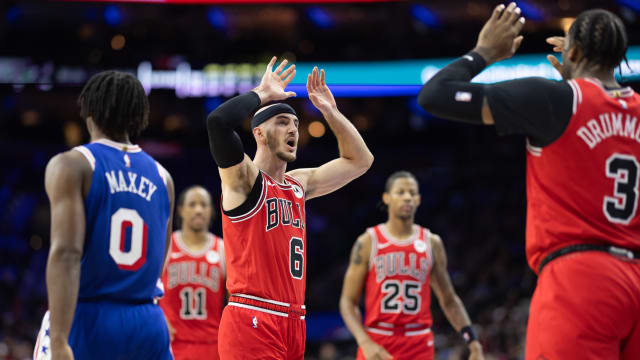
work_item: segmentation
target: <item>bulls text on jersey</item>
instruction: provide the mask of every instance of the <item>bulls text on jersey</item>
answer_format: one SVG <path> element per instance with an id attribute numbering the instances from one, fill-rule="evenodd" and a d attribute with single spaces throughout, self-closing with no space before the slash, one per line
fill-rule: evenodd
<path id="1" fill-rule="evenodd" d="M 378 282 L 382 281 L 385 277 L 389 277 L 397 275 L 407 275 L 412 277 L 421 282 L 425 281 L 429 272 L 429 264 L 428 259 L 424 258 L 420 259 L 419 264 L 417 262 L 417 256 L 414 252 L 409 254 L 409 264 L 406 264 L 405 257 L 405 252 L 393 252 L 380 255 L 374 256 L 374 263 L 376 275 L 376 281 Z"/>
<path id="2" fill-rule="evenodd" d="M 210 265 L 202 261 L 198 267 L 196 261 L 183 261 L 179 262 L 170 263 L 167 268 L 168 278 L 168 289 L 171 289 L 179 285 L 186 284 L 199 284 L 208 288 L 215 292 L 219 291 L 220 285 L 220 272 L 219 267 L 211 266 L 207 272 L 207 269 Z"/>
<path id="3" fill-rule="evenodd" d="M 293 204 L 290 200 L 277 198 L 272 198 L 266 199 L 266 211 L 267 220 L 266 231 L 269 231 L 277 227 L 278 225 L 287 226 L 304 229 L 304 223 L 300 206 L 300 204 L 296 203 L 296 211 L 293 210 Z"/>

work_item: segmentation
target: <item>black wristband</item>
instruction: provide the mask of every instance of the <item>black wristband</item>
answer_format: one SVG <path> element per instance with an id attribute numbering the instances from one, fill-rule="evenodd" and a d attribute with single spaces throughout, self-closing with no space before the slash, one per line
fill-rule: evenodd
<path id="1" fill-rule="evenodd" d="M 472 327 L 470 326 L 464 326 L 460 331 L 460 333 L 467 345 L 471 343 L 472 341 L 477 340 L 477 337 Z"/>
<path id="2" fill-rule="evenodd" d="M 486 61 L 481 55 L 474 51 L 471 51 L 462 57 L 466 59 L 470 62 L 473 76 L 474 77 L 485 69 L 487 65 Z"/>

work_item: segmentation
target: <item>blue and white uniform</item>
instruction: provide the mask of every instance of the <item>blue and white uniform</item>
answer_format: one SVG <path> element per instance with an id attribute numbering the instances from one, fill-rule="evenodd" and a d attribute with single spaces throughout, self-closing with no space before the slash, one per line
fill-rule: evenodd
<path id="1" fill-rule="evenodd" d="M 76 359 L 171 359 L 168 331 L 162 311 L 152 300 L 162 294 L 156 285 L 161 273 L 167 238 L 167 225 L 171 209 L 164 173 L 160 165 L 136 145 L 128 145 L 103 139 L 74 148 L 85 156 L 94 171 L 88 195 L 85 200 L 86 232 L 81 268 L 78 302 L 69 339 L 69 343 Z M 44 317 L 34 353 L 34 359 L 49 359 L 49 312 Z"/>

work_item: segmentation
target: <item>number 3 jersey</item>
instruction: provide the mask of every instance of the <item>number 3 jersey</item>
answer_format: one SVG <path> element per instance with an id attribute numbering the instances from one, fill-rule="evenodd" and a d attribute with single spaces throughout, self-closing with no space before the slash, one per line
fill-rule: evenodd
<path id="1" fill-rule="evenodd" d="M 413 329 L 422 329 L 429 328 L 433 322 L 430 309 L 430 272 L 433 264 L 433 260 L 428 229 L 414 225 L 414 235 L 405 240 L 398 240 L 388 233 L 385 224 L 381 224 L 366 230 L 372 239 L 369 263 L 370 268 L 365 282 L 365 319 L 364 323 L 368 330 L 373 332 L 394 334 L 393 329 L 404 328 L 409 332 Z"/>
<path id="2" fill-rule="evenodd" d="M 128 145 L 102 139 L 73 149 L 85 155 L 93 170 L 93 174 L 89 192 L 84 202 L 86 218 L 86 229 L 80 276 L 79 301 L 149 302 L 160 293 L 156 286 L 161 273 L 167 239 L 167 230 L 170 207 L 169 199 L 164 177 L 159 164 L 136 145 Z"/>
<path id="3" fill-rule="evenodd" d="M 225 292 L 224 281 L 225 277 L 224 254 L 224 247 L 222 239 L 212 234 L 208 234 L 208 241 L 201 251 L 196 252 L 189 250 L 182 240 L 181 231 L 175 231 L 172 236 L 172 243 L 162 280 L 165 292 L 164 296 L 159 302 L 172 327 L 176 330 L 175 341 L 215 343 L 224 304 Z"/>
<path id="4" fill-rule="evenodd" d="M 640 169 L 640 97 L 630 88 L 606 91 L 596 79 L 577 79 L 568 81 L 573 91 L 573 115 L 562 136 L 550 145 L 540 148 L 527 145 L 527 255 L 530 266 L 537 272 L 540 263 L 548 254 L 560 248 L 575 244 L 607 244 L 636 250 L 640 249 L 640 217 L 637 213 Z"/>
<path id="5" fill-rule="evenodd" d="M 255 184 L 244 204 L 230 211 L 223 211 L 222 220 L 223 235 L 225 242 L 227 273 L 227 288 L 230 294 L 241 294 L 293 304 L 304 304 L 306 273 L 306 240 L 305 203 L 304 190 L 298 181 L 286 174 L 283 185 L 277 182 L 261 170 Z"/>

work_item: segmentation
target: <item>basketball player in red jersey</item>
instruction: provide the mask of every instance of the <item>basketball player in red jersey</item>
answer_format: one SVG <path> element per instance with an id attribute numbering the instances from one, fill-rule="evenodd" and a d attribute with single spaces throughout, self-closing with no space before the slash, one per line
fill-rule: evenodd
<path id="1" fill-rule="evenodd" d="M 476 49 L 439 71 L 423 88 L 419 96 L 420 105 L 437 116 L 479 124 L 494 124 L 500 134 L 523 134 L 527 136 L 527 256 L 530 267 L 540 276 L 531 304 L 525 359 L 537 360 L 552 359 L 640 359 L 640 216 L 637 212 L 640 168 L 640 96 L 630 88 L 621 86 L 614 77 L 614 70 L 625 58 L 628 37 L 622 21 L 614 14 L 601 9 L 582 12 L 571 26 L 566 38 L 551 38 L 546 40 L 562 53 L 562 64 L 555 59 L 549 59 L 561 73 L 564 80 L 559 82 L 538 78 L 521 79 L 490 85 L 470 84 L 470 80 L 488 65 L 513 55 L 523 38 L 519 34 L 524 23 L 516 4 L 498 6 L 480 33 Z"/>
<path id="2" fill-rule="evenodd" d="M 339 157 L 317 168 L 299 169 L 286 172 L 286 164 L 296 159 L 299 120 L 294 109 L 285 103 L 266 104 L 295 96 L 294 92 L 285 92 L 286 87 L 295 75 L 295 64 L 286 69 L 286 59 L 274 71 L 275 57 L 269 63 L 259 86 L 248 93 L 232 98 L 208 115 L 207 124 L 212 154 L 219 168 L 222 187 L 222 219 L 225 242 L 227 272 L 227 288 L 230 294 L 228 305 L 223 312 L 219 333 L 219 352 L 222 359 L 302 359 L 304 354 L 305 328 L 305 309 L 304 305 L 306 270 L 306 235 L 305 200 L 331 193 L 366 172 L 374 158 L 356 128 L 339 111 L 333 96 L 326 84 L 324 71 L 314 68 L 307 78 L 307 88 L 310 100 L 323 115 L 338 140 Z M 266 106 L 257 111 L 251 121 L 253 135 L 258 145 L 253 161 L 244 152 L 242 143 L 234 129 L 261 106 Z"/>
<path id="3" fill-rule="evenodd" d="M 463 304 L 452 286 L 447 270 L 447 257 L 442 241 L 439 236 L 414 223 L 415 212 L 420 203 L 418 182 L 410 172 L 398 171 L 387 179 L 383 199 L 388 211 L 387 222 L 368 229 L 358 239 L 354 245 L 349 266 L 345 275 L 340 303 L 340 309 L 343 319 L 359 345 L 357 359 L 434 360 L 433 334 L 431 330 L 432 319 L 430 310 L 431 286 L 434 290 L 442 309 L 452 325 L 461 333 L 469 346 L 471 360 L 484 360 L 483 351 L 471 327 L 471 323 Z M 364 287 L 365 294 L 365 320 L 363 325 L 358 305 Z"/>
<path id="4" fill-rule="evenodd" d="M 211 220 L 214 216 L 210 194 L 206 189 L 200 186 L 191 186 L 182 192 L 178 198 L 177 206 L 181 230 L 173 232 L 171 249 L 168 255 L 167 262 L 162 278 L 165 294 L 160 303 L 167 319 L 171 340 L 172 351 L 176 360 L 201 359 L 218 359 L 218 332 L 225 296 L 224 282 L 225 278 L 224 249 L 223 240 L 208 231 Z"/>

